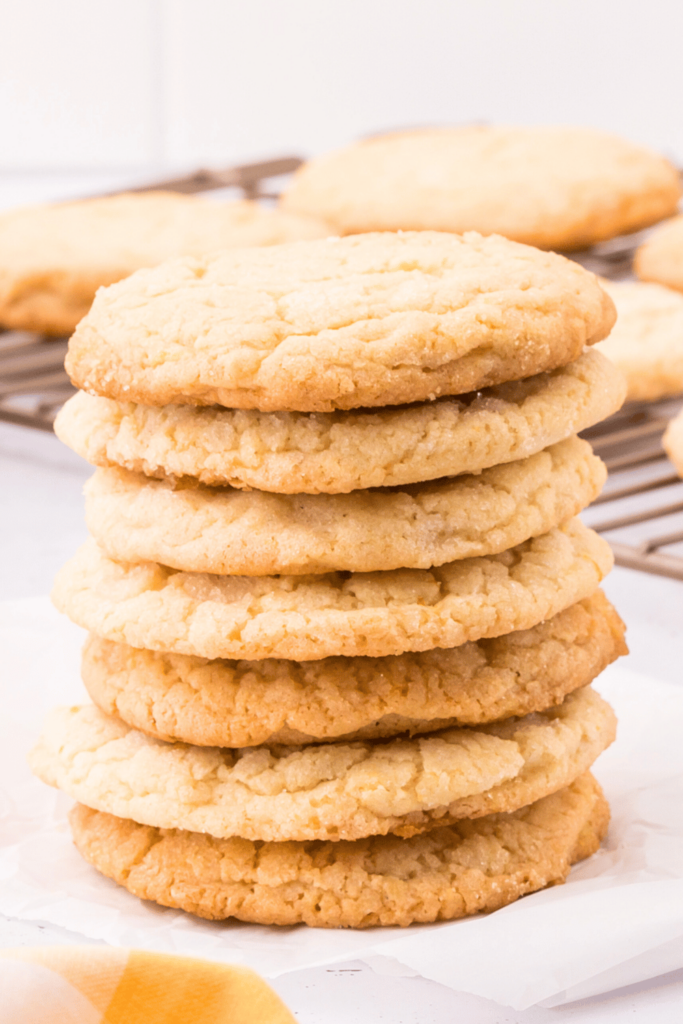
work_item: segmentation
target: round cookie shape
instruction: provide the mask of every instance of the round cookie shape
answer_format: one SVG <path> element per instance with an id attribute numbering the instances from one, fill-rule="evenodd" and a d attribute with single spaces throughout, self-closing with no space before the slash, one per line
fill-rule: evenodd
<path id="1" fill-rule="evenodd" d="M 495 233 L 542 248 L 576 249 L 651 225 L 675 212 L 681 193 L 677 169 L 660 155 L 618 137 L 586 128 L 564 127 L 471 126 L 455 128 L 433 128 L 388 134 L 360 142 L 313 160 L 298 170 L 280 202 L 283 209 L 325 217 L 342 235 L 368 231 L 429 229 L 458 232 L 476 230 L 486 235 Z"/>
<path id="2" fill-rule="evenodd" d="M 634 259 L 634 269 L 640 280 L 658 283 L 678 291 L 683 291 L 683 216 L 677 216 L 655 230 L 648 239 L 637 249 Z"/>
<path id="3" fill-rule="evenodd" d="M 599 349 L 619 368 L 626 378 L 628 387 L 627 400 L 654 400 L 683 392 L 683 295 L 668 288 L 654 283 L 604 281 L 603 286 L 615 303 L 618 314 L 617 324 L 608 338 L 599 343 Z"/>
<path id="4" fill-rule="evenodd" d="M 92 705 L 57 709 L 49 715 L 41 737 L 29 756 L 30 767 L 39 778 L 87 806 L 156 827 L 205 832 L 218 838 L 234 836 L 256 840 L 355 839 L 394 832 L 407 836 L 453 820 L 515 810 L 571 784 L 614 739 L 616 719 L 609 705 L 589 687 L 568 695 L 560 706 L 525 717 L 471 729 L 452 729 L 410 739 L 395 739 L 384 742 L 277 748 L 260 747 L 239 751 L 164 743 L 151 738 L 106 715 Z"/>
<path id="5" fill-rule="evenodd" d="M 106 713 L 117 716 L 132 727 L 161 740 L 207 746 L 230 747 L 383 739 L 404 733 L 417 734 L 453 726 L 472 726 L 543 710 L 562 701 L 567 694 L 590 683 L 608 664 L 627 651 L 622 621 L 603 594 L 599 591 L 533 628 L 452 648 L 381 658 L 330 658 L 315 662 L 210 660 L 138 649 L 90 635 L 83 650 L 82 677 L 91 698 Z"/>
<path id="6" fill-rule="evenodd" d="M 626 393 L 625 379 L 609 360 L 594 350 L 588 350 L 571 365 L 521 381 L 506 383 L 469 396 L 383 410 L 320 414 L 278 413 L 181 406 L 154 407 L 118 402 L 80 392 L 71 398 L 57 416 L 55 429 L 60 439 L 88 461 L 98 466 L 123 468 L 157 478 L 194 478 L 207 485 L 223 485 L 289 494 L 343 493 L 375 487 L 398 486 L 481 470 L 525 458 L 607 417 L 621 407 Z"/>
<path id="7" fill-rule="evenodd" d="M 176 259 L 137 273 L 100 293 L 70 341 L 66 369 L 79 388 L 110 398 L 156 406 L 170 404 L 213 405 L 265 411 L 327 411 L 408 403 L 469 391 L 550 370 L 576 359 L 585 346 L 605 338 L 615 321 L 613 305 L 591 273 L 560 256 L 531 249 L 502 238 L 415 231 L 407 234 L 385 233 L 222 252 L 204 257 Z"/>
<path id="8" fill-rule="evenodd" d="M 78 624 L 104 638 L 138 647 L 210 658 L 318 660 L 330 656 L 381 656 L 446 647 L 531 627 L 594 592 L 614 561 L 608 543 L 577 519 L 497 555 L 465 559 L 428 570 L 405 569 L 374 573 L 333 573 L 310 576 L 244 577 L 182 572 L 154 563 L 118 563 L 106 557 L 90 539 L 58 573 L 52 596 L 55 606 Z"/>
<path id="9" fill-rule="evenodd" d="M 330 233 L 328 227 L 318 220 L 267 208 L 251 201 L 223 202 L 200 197 L 162 191 L 127 194 L 19 209 L 0 215 L 0 324 L 9 328 L 40 331 L 50 334 L 70 334 L 89 309 L 98 288 L 118 281 L 142 267 L 154 266 L 171 257 L 202 253 L 236 246 L 269 245 L 302 239 L 323 238 Z"/>
<path id="10" fill-rule="evenodd" d="M 669 423 L 663 437 L 663 444 L 666 451 L 681 477 L 683 477 L 683 410 Z"/>
<path id="11" fill-rule="evenodd" d="M 74 843 L 87 862 L 136 896 L 216 921 L 232 917 L 259 924 L 362 928 L 447 920 L 500 908 L 527 893 L 564 881 L 572 864 L 595 853 L 608 828 L 609 808 L 598 785 L 588 772 L 566 788 L 518 811 L 462 821 L 405 840 L 394 836 L 373 837 L 353 842 L 258 843 L 236 838 L 219 840 L 202 833 L 158 829 L 78 805 L 69 814 Z"/>
<path id="12" fill-rule="evenodd" d="M 103 551 L 114 560 L 129 562 L 155 561 L 185 571 L 254 576 L 281 574 L 301 575 L 337 571 L 367 572 L 405 568 L 427 568 L 467 557 L 499 553 L 574 517 L 598 495 L 606 479 L 606 469 L 587 442 L 574 437 L 522 461 L 491 468 L 483 472 L 395 490 L 358 491 L 339 495 L 280 495 L 235 489 L 177 486 L 119 469 L 99 469 L 85 486 L 87 527 Z"/>

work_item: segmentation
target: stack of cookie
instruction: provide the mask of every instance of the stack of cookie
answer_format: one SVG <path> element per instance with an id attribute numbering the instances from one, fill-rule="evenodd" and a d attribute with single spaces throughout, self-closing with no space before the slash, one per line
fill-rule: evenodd
<path id="1" fill-rule="evenodd" d="M 75 843 L 88 861 L 137 895 L 209 918 L 351 927 L 447 919 L 498 906 L 565 877 L 572 862 L 595 851 L 607 826 L 608 808 L 588 769 L 614 736 L 614 713 L 587 684 L 624 649 L 622 622 L 597 587 L 612 563 L 608 545 L 573 517 L 597 495 L 605 470 L 576 432 L 614 412 L 623 400 L 624 382 L 605 357 L 585 347 L 606 336 L 614 320 L 613 306 L 591 274 L 563 259 L 507 240 L 427 233 L 366 235 L 172 261 L 103 290 L 72 340 L 67 367 L 83 391 L 67 404 L 56 427 L 63 440 L 99 467 L 87 488 L 87 520 L 93 537 L 57 577 L 55 604 L 91 633 L 83 652 L 83 677 L 95 705 L 55 711 L 30 759 L 35 773 L 80 801 L 71 818 Z"/>

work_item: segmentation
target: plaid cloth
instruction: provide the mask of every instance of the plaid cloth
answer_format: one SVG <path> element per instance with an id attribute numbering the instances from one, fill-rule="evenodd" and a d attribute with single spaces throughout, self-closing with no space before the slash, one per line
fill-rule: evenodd
<path id="1" fill-rule="evenodd" d="M 112 947 L 62 946 L 0 950 L 0 1019 L 3 1024 L 296 1024 L 295 1019 L 278 997 L 258 975 L 249 969 L 201 960 Z"/>

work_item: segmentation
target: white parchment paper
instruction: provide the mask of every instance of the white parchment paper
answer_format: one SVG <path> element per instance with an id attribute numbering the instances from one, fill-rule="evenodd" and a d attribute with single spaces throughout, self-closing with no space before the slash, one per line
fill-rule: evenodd
<path id="1" fill-rule="evenodd" d="M 2 668 L 2 719 L 0 727 L 0 913 L 25 920 L 46 921 L 110 943 L 195 955 L 251 965 L 266 977 L 317 965 L 361 959 L 381 973 L 418 974 L 452 988 L 522 1009 L 538 1003 L 550 1006 L 621 987 L 683 966 L 683 687 L 658 682 L 613 665 L 596 685 L 616 709 L 620 722 L 618 742 L 600 758 L 595 773 L 605 788 L 614 815 L 608 839 L 600 853 L 574 869 L 567 884 L 531 895 L 495 913 L 458 922 L 354 932 L 202 922 L 182 913 L 141 902 L 84 864 L 72 845 L 65 817 L 70 801 L 32 778 L 25 765 L 25 754 L 37 736 L 43 714 L 55 704 L 86 700 L 79 678 L 78 662 L 83 633 L 55 613 L 45 598 L 0 604 L 0 664 Z"/>

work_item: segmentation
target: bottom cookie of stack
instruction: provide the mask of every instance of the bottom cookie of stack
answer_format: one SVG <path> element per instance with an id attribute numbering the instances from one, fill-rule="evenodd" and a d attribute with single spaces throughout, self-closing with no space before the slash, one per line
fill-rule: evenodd
<path id="1" fill-rule="evenodd" d="M 609 808 L 596 780 L 587 772 L 565 788 L 516 811 L 463 820 L 404 840 L 396 836 L 374 836 L 356 841 L 258 842 L 238 838 L 218 839 L 204 833 L 150 827 L 78 804 L 69 816 L 76 846 L 87 861 L 136 896 L 214 920 L 230 918 L 261 924 L 359 928 L 456 919 L 477 912 L 497 909 L 528 893 L 565 881 L 572 864 L 595 853 L 608 828 Z"/>

